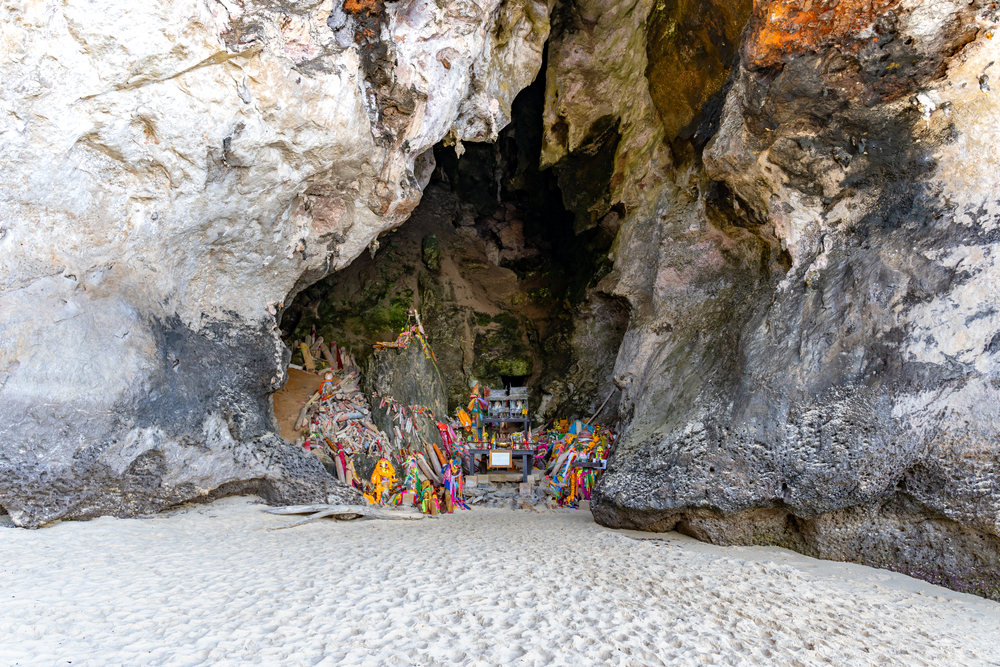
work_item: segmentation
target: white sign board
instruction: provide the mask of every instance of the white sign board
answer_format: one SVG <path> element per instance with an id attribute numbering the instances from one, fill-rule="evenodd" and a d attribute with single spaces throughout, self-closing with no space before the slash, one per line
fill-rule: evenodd
<path id="1" fill-rule="evenodd" d="M 512 467 L 512 455 L 510 451 L 490 451 L 490 467 Z"/>

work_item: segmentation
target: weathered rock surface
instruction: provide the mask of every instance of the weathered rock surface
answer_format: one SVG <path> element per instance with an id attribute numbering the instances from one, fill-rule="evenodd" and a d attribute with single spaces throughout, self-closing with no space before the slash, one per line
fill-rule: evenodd
<path id="1" fill-rule="evenodd" d="M 1000 310 L 998 303 L 1000 105 L 991 88 L 1000 54 L 995 8 L 979 0 L 759 0 L 582 0 L 558 5 L 548 52 L 541 131 L 522 121 L 505 136 L 515 94 L 534 79 L 549 30 L 550 4 L 531 2 L 197 2 L 123 8 L 107 2 L 58 6 L 14 1 L 0 26 L 0 386 L 0 504 L 22 526 L 60 518 L 144 512 L 194 497 L 252 490 L 281 503 L 319 501 L 337 493 L 316 461 L 275 436 L 267 396 L 282 384 L 287 355 L 274 321 L 296 293 L 349 263 L 412 213 L 434 171 L 436 142 L 481 156 L 443 169 L 456 194 L 491 185 L 454 208 L 454 233 L 421 235 L 413 263 L 430 328 L 449 320 L 460 305 L 442 283 L 457 237 L 469 241 L 484 269 L 510 272 L 532 259 L 532 220 L 521 214 L 549 196 L 532 155 L 553 172 L 584 254 L 610 252 L 614 267 L 587 259 L 601 283 L 575 302 L 572 326 L 537 343 L 577 355 L 561 381 L 545 381 L 547 407 L 594 405 L 612 362 L 607 346 L 629 322 L 614 365 L 623 429 L 609 468 L 594 496 L 593 514 L 604 523 L 658 530 L 677 528 L 713 542 L 782 544 L 816 555 L 890 567 L 998 598 L 1000 574 Z M 479 375 L 474 337 L 460 332 L 443 363 Z M 405 310 L 411 303 L 386 292 L 372 302 Z M 497 207 L 502 190 L 525 206 Z M 499 138 L 507 147 L 465 145 Z M 501 349 L 484 337 L 480 351 Z"/>
<path id="2" fill-rule="evenodd" d="M 34 526 L 56 518 L 144 512 L 193 497 L 253 486 L 278 503 L 324 500 L 328 478 L 315 460 L 279 440 L 269 419 L 268 395 L 283 384 L 284 354 L 274 316 L 298 289 L 353 260 L 382 232 L 401 223 L 417 203 L 433 167 L 432 146 L 447 136 L 454 142 L 491 139 L 509 121 L 512 98 L 536 76 L 548 30 L 548 6 L 529 0 L 501 3 L 428 2 L 220 1 L 126 5 L 101 1 L 54 4 L 16 1 L 3 5 L 0 101 L 0 502 L 19 525 Z"/>
<path id="3" fill-rule="evenodd" d="M 433 357 L 427 356 L 421 343 L 413 339 L 405 349 L 385 349 L 377 351 L 366 360 L 362 373 L 362 387 L 372 406 L 372 420 L 384 433 L 391 434 L 399 422 L 392 416 L 391 406 L 381 407 L 381 399 L 387 399 L 406 407 L 405 419 L 413 419 L 413 427 L 426 442 L 441 445 L 441 438 L 435 422 L 448 413 L 444 382 Z M 354 458 L 359 473 L 364 480 L 370 477 L 378 458 L 362 456 Z M 416 436 L 401 428 L 404 439 L 410 449 L 422 450 Z M 412 417 L 414 407 L 427 408 L 432 412 L 426 417 Z M 392 443 L 398 443 L 400 439 L 390 435 Z"/>
<path id="4" fill-rule="evenodd" d="M 650 85 L 665 80 L 664 63 L 679 68 L 689 92 L 695 76 L 709 93 L 718 86 L 718 63 L 710 60 L 701 71 L 662 43 L 642 45 L 642 36 L 668 35 L 656 13 L 674 9 L 597 1 L 576 3 L 580 21 L 554 37 L 548 72 L 547 132 L 550 164 L 585 158 L 599 118 L 620 137 L 601 201 L 589 205 L 596 217 L 619 201 L 627 208 L 615 250 L 615 269 L 600 288 L 629 300 L 632 318 L 615 367 L 626 427 L 595 497 L 594 515 L 606 524 L 664 530 L 676 527 L 719 543 L 782 543 L 815 555 L 887 566 L 997 597 L 999 591 L 982 583 L 1000 578 L 1000 478 L 997 473 L 1000 420 L 1000 325 L 995 292 L 1000 211 L 995 184 L 1000 146 L 993 131 L 1000 107 L 988 90 L 991 64 L 999 60 L 993 10 L 979 2 L 882 2 L 754 3 L 736 66 L 720 91 L 725 104 L 704 103 L 699 117 L 683 123 L 663 117 Z M 608 57 L 585 60 L 592 86 L 574 85 L 573 64 L 583 45 Z M 698 23 L 678 22 L 676 44 L 704 43 Z"/>

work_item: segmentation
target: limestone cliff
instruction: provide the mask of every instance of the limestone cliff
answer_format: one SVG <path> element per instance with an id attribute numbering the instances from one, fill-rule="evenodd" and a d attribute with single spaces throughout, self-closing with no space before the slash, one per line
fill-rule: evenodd
<path id="1" fill-rule="evenodd" d="M 991 67 L 1000 60 L 992 4 L 946 0 L 861 2 L 721 2 L 713 25 L 691 2 L 639 3 L 630 9 L 597 0 L 578 3 L 578 20 L 553 41 L 561 46 L 549 56 L 552 164 L 571 159 L 599 116 L 621 136 L 607 181 L 608 202 L 622 201 L 629 209 L 615 248 L 615 269 L 602 288 L 631 302 L 631 321 L 616 364 L 626 428 L 595 498 L 594 514 L 603 523 L 659 530 L 678 529 L 718 543 L 784 544 L 811 554 L 886 566 L 984 594 L 1000 596 L 1000 479 L 997 475 L 1000 420 L 1000 316 L 996 307 L 999 143 L 994 132 L 1000 106 L 990 89 Z M 563 88 L 582 42 L 601 53 L 637 32 L 623 57 L 587 61 L 602 88 Z M 714 34 L 715 55 L 735 54 L 725 78 L 716 58 L 691 67 L 691 44 L 706 46 L 705 34 Z M 672 72 L 697 114 L 663 103 L 663 86 Z M 732 31 L 729 20 L 747 20 L 745 29 Z M 741 34 L 739 50 L 726 45 Z"/>
<path id="2" fill-rule="evenodd" d="M 417 203 L 432 168 L 435 143 L 490 140 L 509 121 L 511 100 L 536 76 L 549 27 L 547 4 L 531 1 L 448 2 L 190 0 L 170 3 L 34 2 L 6 2 L 0 24 L 0 359 L 0 502 L 19 525 L 32 526 L 59 518 L 143 512 L 204 495 L 251 488 L 276 501 L 319 499 L 327 492 L 328 479 L 315 461 L 275 436 L 267 397 L 284 382 L 285 354 L 274 317 L 298 290 L 352 260 L 383 232 L 400 224 Z"/>
<path id="3" fill-rule="evenodd" d="M 811 554 L 882 565 L 995 597 L 1000 576 L 1000 309 L 997 305 L 1000 147 L 995 79 L 1000 53 L 995 5 L 979 0 L 577 0 L 573 2 L 372 0 L 202 0 L 126 8 L 104 1 L 58 3 L 15 0 L 4 5 L 0 73 L 0 504 L 23 526 L 60 518 L 144 512 L 194 497 L 251 489 L 279 502 L 337 494 L 317 462 L 275 436 L 268 396 L 283 383 L 287 356 L 276 322 L 294 297 L 371 250 L 377 272 L 379 237 L 407 220 L 440 161 L 467 151 L 482 158 L 439 169 L 472 213 L 452 201 L 443 241 L 464 236 L 508 284 L 530 244 L 525 207 L 537 207 L 542 169 L 551 174 L 575 238 L 591 238 L 587 296 L 570 305 L 564 349 L 576 356 L 563 387 L 546 379 L 550 407 L 591 407 L 611 369 L 607 341 L 619 339 L 626 303 L 629 321 L 612 370 L 621 391 L 619 443 L 594 498 L 594 515 L 603 523 L 659 530 L 675 528 L 718 543 L 784 544 Z M 513 100 L 540 70 L 546 48 L 540 131 L 514 119 Z M 443 331 L 457 307 L 439 281 L 417 282 L 433 325 Z M 442 363 L 465 373 L 451 393 L 459 399 L 476 351 L 456 342 Z M 441 253 L 423 233 L 412 263 L 434 273 Z M 489 170 L 490 192 L 460 192 L 482 174 Z M 520 203 L 498 215 L 501 189 Z"/>

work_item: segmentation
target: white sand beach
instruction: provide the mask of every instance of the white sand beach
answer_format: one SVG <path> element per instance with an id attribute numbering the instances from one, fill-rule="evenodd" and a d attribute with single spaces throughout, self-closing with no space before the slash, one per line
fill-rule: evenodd
<path id="1" fill-rule="evenodd" d="M 613 532 L 595 524 L 587 511 L 478 510 L 408 522 L 322 520 L 288 530 L 268 531 L 297 518 L 264 514 L 255 498 L 231 498 L 208 505 L 192 505 L 148 519 L 67 522 L 40 530 L 0 529 L 0 665 L 839 665 L 1000 665 L 1000 604 L 956 593 L 889 572 L 811 559 L 779 549 L 712 547 L 680 536 Z"/>

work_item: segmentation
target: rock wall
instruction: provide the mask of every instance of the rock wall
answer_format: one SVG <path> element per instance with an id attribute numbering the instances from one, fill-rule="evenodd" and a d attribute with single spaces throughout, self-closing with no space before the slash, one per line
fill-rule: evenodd
<path id="1" fill-rule="evenodd" d="M 558 5 L 533 2 L 210 0 L 124 7 L 101 0 L 72 4 L 13 0 L 4 6 L 0 100 L 0 503 L 19 525 L 34 526 L 59 518 L 141 513 L 195 497 L 252 489 L 279 503 L 337 494 L 317 462 L 276 437 L 267 397 L 283 383 L 287 356 L 275 320 L 297 293 L 350 262 L 413 212 L 435 168 L 433 145 L 442 141 L 460 155 L 470 141 L 511 140 L 519 161 L 504 187 L 515 191 L 540 173 L 526 161 L 528 124 L 504 139 L 515 95 L 535 78 L 549 34 L 538 166 L 552 170 L 577 234 L 608 239 L 613 267 L 578 310 L 567 350 L 597 350 L 568 371 L 567 387 L 551 389 L 552 403 L 572 404 L 574 383 L 606 377 L 605 343 L 629 320 L 614 367 L 623 431 L 594 499 L 594 515 L 603 523 L 659 530 L 677 528 L 714 542 L 784 544 L 812 554 L 891 567 L 972 591 L 1000 597 L 1000 480 L 998 465 L 1000 317 L 996 294 L 1000 201 L 997 197 L 999 103 L 991 88 L 1000 54 L 995 7 L 980 0 L 756 0 L 579 0 Z M 421 262 L 436 264 L 434 244 L 421 244 Z M 474 225 L 498 234 L 481 209 Z M 601 398 L 589 384 L 583 405 Z"/>
<path id="2" fill-rule="evenodd" d="M 388 435 L 393 443 L 399 442 L 393 434 L 393 429 L 398 425 L 388 407 L 382 409 L 380 402 L 382 398 L 388 398 L 406 407 L 408 418 L 412 415 L 412 405 L 430 409 L 433 416 L 429 418 L 417 417 L 414 421 L 414 426 L 425 441 L 440 446 L 442 442 L 435 421 L 447 414 L 447 404 L 444 383 L 435 360 L 427 357 L 420 341 L 414 340 L 404 349 L 385 349 L 377 351 L 368 358 L 362 370 L 361 386 L 372 407 L 372 421 L 381 430 Z M 356 462 L 358 472 L 362 479 L 369 479 L 378 458 L 361 455 Z M 401 429 L 409 449 L 419 449 L 415 438 Z"/>
<path id="3" fill-rule="evenodd" d="M 677 20 L 668 31 L 657 14 L 676 7 L 579 2 L 582 21 L 552 40 L 562 46 L 549 57 L 549 78 L 557 82 L 548 109 L 553 162 L 573 154 L 575 138 L 588 136 L 586 119 L 609 114 L 621 137 L 607 191 L 629 209 L 615 247 L 615 269 L 601 287 L 631 303 L 631 320 L 615 369 L 627 426 L 595 496 L 594 515 L 604 524 L 660 530 L 679 529 L 718 543 L 784 544 L 814 555 L 876 564 L 994 597 L 1000 596 L 1000 483 L 997 446 L 1000 426 L 1000 321 L 995 290 L 1000 212 L 995 183 L 1000 151 L 994 130 L 1000 105 L 990 91 L 991 69 L 1000 58 L 995 10 L 985 3 L 949 0 L 797 3 L 773 0 L 754 3 L 731 72 L 722 87 L 715 60 L 700 69 L 670 49 L 701 42 L 705 25 Z M 587 61 L 604 87 L 635 87 L 625 107 L 616 91 L 572 95 L 558 84 L 582 41 L 596 42 L 599 53 L 635 30 L 642 35 L 624 59 Z M 663 116 L 655 95 L 671 67 L 704 104 L 688 124 Z M 749 9 L 732 2 L 730 17 Z"/>
<path id="4" fill-rule="evenodd" d="M 0 502 L 19 525 L 34 526 L 56 519 L 148 511 L 194 497 L 254 486 L 276 503 L 318 499 L 327 492 L 327 478 L 317 463 L 275 436 L 267 396 L 284 383 L 285 354 L 274 317 L 300 288 L 349 263 L 382 233 L 402 223 L 418 201 L 433 167 L 434 143 L 490 140 L 509 121 L 511 100 L 537 73 L 549 28 L 547 4 L 530 1 L 440 2 L 199 0 L 130 6 L 100 0 L 70 3 L 13 1 L 4 5 L 0 98 Z"/>

